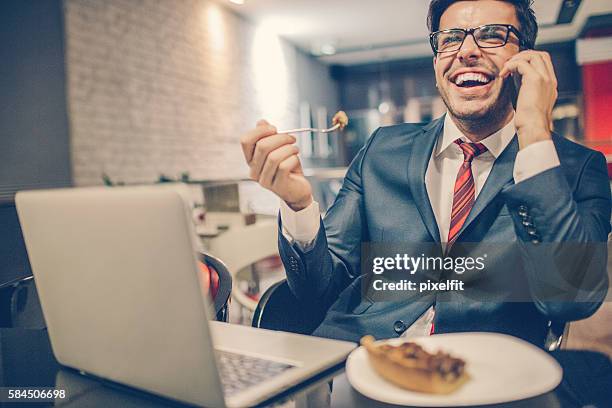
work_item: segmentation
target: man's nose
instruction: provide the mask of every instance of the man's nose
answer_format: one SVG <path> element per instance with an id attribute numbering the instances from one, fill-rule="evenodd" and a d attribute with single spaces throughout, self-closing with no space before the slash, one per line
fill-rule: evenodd
<path id="1" fill-rule="evenodd" d="M 463 43 L 459 51 L 458 52 L 457 56 L 461 61 L 478 59 L 482 57 L 482 53 L 480 48 L 477 44 L 473 35 L 468 34 Z"/>

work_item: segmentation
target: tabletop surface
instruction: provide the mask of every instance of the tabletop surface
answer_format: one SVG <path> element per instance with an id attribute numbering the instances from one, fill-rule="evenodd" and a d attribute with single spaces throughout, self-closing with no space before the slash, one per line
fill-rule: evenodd
<path id="1" fill-rule="evenodd" d="M 105 407 L 113 406 L 130 407 L 174 407 L 182 405 L 149 394 L 81 375 L 77 371 L 61 367 L 53 357 L 46 330 L 10 329 L 0 329 L 0 386 L 4 394 L 11 387 L 52 387 L 66 391 L 66 398 L 39 404 L 37 406 L 88 407 L 96 406 Z M 555 390 L 535 398 L 504 404 L 487 406 L 512 408 L 525 407 L 578 407 L 601 408 L 612 407 L 612 364 L 607 356 L 597 352 L 564 350 L 550 354 L 560 363 L 564 370 L 563 380 Z M 392 406 L 371 400 L 355 391 L 348 382 L 343 370 L 337 367 L 298 387 L 270 401 L 266 405 L 282 406 L 351 408 L 356 407 L 388 407 Z M 23 403 L 14 403 L 6 406 L 24 407 Z"/>

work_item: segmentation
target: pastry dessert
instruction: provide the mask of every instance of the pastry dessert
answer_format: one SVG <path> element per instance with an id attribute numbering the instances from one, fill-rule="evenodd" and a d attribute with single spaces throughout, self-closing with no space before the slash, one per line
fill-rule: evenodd
<path id="1" fill-rule="evenodd" d="M 396 385 L 409 390 L 427 393 L 448 394 L 456 390 L 464 384 L 469 378 L 465 370 L 465 362 L 442 351 L 432 354 L 426 351 L 419 345 L 413 342 L 406 342 L 396 346 L 388 344 L 376 344 L 373 336 L 364 336 L 361 340 L 361 344 L 367 350 L 371 364 L 379 375 Z"/>
<path id="2" fill-rule="evenodd" d="M 332 119 L 332 124 L 334 125 L 339 124 L 340 126 L 339 130 L 342 130 L 348 125 L 349 121 L 347 114 L 343 111 L 338 111 L 334 116 Z"/>

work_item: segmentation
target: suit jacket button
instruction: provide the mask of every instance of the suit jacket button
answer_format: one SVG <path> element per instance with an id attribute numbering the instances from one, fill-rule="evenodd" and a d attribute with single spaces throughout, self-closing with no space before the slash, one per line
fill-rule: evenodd
<path id="1" fill-rule="evenodd" d="M 404 322 L 400 320 L 396 321 L 395 322 L 393 328 L 396 334 L 401 335 L 406 329 L 407 328 Z"/>

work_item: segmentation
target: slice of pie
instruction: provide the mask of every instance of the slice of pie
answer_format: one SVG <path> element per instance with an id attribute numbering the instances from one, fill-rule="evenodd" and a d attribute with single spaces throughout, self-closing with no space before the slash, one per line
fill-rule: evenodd
<path id="1" fill-rule="evenodd" d="M 427 393 L 442 394 L 448 394 L 460 388 L 469 378 L 465 368 L 465 361 L 440 351 L 433 354 L 426 351 L 419 345 L 413 342 L 405 342 L 397 346 L 386 344 L 376 344 L 373 336 L 364 336 L 361 340 L 361 344 L 367 350 L 371 364 L 379 375 L 396 385 L 409 390 Z"/>

